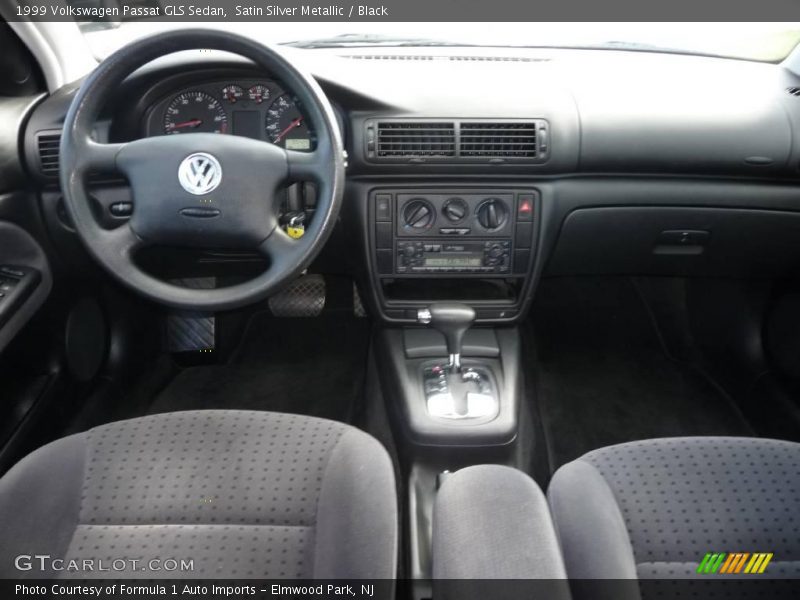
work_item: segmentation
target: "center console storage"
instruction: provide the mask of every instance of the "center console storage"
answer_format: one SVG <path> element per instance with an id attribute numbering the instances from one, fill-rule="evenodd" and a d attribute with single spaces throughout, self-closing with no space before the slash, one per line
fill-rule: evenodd
<path id="1" fill-rule="evenodd" d="M 501 588 L 489 586 L 485 591 L 474 585 L 463 585 L 463 580 L 561 580 L 560 584 L 551 583 L 547 597 L 569 599 L 569 594 L 564 563 L 546 498 L 537 484 L 520 470 L 498 465 L 478 465 L 462 469 L 446 477 L 436 495 L 432 522 L 432 573 L 434 580 L 434 597 L 439 600 L 449 598 L 483 598 L 504 595 L 497 593 Z M 515 597 L 535 597 L 524 593 Z"/>

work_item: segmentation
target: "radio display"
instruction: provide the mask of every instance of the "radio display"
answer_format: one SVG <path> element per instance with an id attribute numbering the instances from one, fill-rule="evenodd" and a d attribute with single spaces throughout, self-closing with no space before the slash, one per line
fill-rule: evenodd
<path id="1" fill-rule="evenodd" d="M 424 261 L 425 267 L 482 267 L 482 257 L 426 257 Z"/>

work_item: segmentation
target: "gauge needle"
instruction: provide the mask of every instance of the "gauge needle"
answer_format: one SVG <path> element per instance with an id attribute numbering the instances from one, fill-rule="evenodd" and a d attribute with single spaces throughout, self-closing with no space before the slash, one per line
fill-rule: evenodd
<path id="1" fill-rule="evenodd" d="M 292 130 L 300 125 L 303 119 L 301 116 L 290 123 L 284 130 L 279 133 L 275 139 L 275 143 L 280 142 L 282 138 Z"/>
<path id="2" fill-rule="evenodd" d="M 202 124 L 202 120 L 198 119 L 194 119 L 182 122 L 173 124 L 172 128 L 174 129 L 188 127 L 196 127 Z"/>

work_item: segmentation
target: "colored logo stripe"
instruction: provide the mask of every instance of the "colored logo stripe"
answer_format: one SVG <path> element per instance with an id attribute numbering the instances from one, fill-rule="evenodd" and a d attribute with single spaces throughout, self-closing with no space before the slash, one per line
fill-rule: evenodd
<path id="1" fill-rule="evenodd" d="M 740 573 L 745 563 L 749 556 L 749 553 L 741 553 L 740 558 L 737 563 L 733 572 L 736 573 Z"/>
<path id="2" fill-rule="evenodd" d="M 764 572 L 766 565 L 770 562 L 773 555 L 772 553 L 760 553 L 754 555 L 752 559 L 745 569 L 745 573 L 759 574 Z"/>
<path id="3" fill-rule="evenodd" d="M 767 566 L 773 558 L 773 553 L 706 553 L 696 571 L 699 574 L 760 574 L 765 572 Z"/>
<path id="4" fill-rule="evenodd" d="M 701 562 L 697 570 L 697 573 L 702 573 L 711 574 L 716 573 L 726 556 L 726 553 L 707 553 Z"/>
<path id="5" fill-rule="evenodd" d="M 749 556 L 749 553 L 735 553 L 734 558 L 728 570 L 724 572 L 731 574 L 740 572 Z"/>
<path id="6" fill-rule="evenodd" d="M 734 553 L 730 553 L 725 561 L 722 566 L 719 572 L 722 573 L 729 573 L 732 565 L 738 560 L 739 554 Z"/>

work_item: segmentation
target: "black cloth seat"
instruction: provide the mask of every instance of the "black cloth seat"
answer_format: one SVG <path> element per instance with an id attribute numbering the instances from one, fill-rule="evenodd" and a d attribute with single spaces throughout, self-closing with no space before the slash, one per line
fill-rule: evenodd
<path id="1" fill-rule="evenodd" d="M 754 438 L 716 437 L 689 437 L 646 440 L 597 449 L 560 468 L 553 476 L 547 495 L 570 579 L 658 579 L 693 578 L 704 555 L 709 552 L 774 553 L 763 577 L 800 578 L 800 443 Z"/>
<path id="2" fill-rule="evenodd" d="M 22 460 L 0 480 L 0 576 L 7 578 L 27 577 L 258 578 L 350 578 L 387 579 L 395 577 L 397 549 L 397 511 L 393 467 L 386 451 L 374 438 L 350 426 L 328 420 L 288 414 L 246 411 L 191 411 L 155 415 L 109 424 L 47 444 Z M 73 559 L 113 560 L 137 559 L 137 566 L 109 572 L 69 572 L 62 570 Z M 40 554 L 68 561 L 41 572 L 37 568 L 20 572 L 15 565 L 16 556 Z M 193 560 L 193 570 L 141 570 L 151 559 L 172 560 Z"/>

